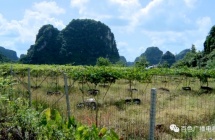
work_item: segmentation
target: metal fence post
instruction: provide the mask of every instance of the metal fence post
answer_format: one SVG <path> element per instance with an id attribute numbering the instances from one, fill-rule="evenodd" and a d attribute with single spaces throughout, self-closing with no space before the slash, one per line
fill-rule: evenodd
<path id="1" fill-rule="evenodd" d="M 149 136 L 149 140 L 154 140 L 154 135 L 155 127 L 155 123 L 156 109 L 156 88 L 152 88 L 151 91 L 151 101 L 150 116 L 150 121 Z"/>
<path id="2" fill-rule="evenodd" d="M 69 119 L 71 114 L 70 107 L 70 103 L 69 99 L 68 90 L 67 77 L 65 73 L 64 74 L 64 78 L 65 92 L 66 96 L 67 108 L 68 119 Z"/>

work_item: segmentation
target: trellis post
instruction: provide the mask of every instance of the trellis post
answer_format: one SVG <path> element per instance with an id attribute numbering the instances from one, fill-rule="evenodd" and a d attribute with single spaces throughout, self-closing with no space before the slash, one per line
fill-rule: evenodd
<path id="1" fill-rule="evenodd" d="M 156 88 L 152 88 L 151 91 L 151 101 L 150 116 L 150 120 L 149 135 L 149 140 L 154 140 L 154 135 L 155 127 L 155 123 L 156 109 Z"/>
<path id="2" fill-rule="evenodd" d="M 66 100 L 67 106 L 67 110 L 68 120 L 70 117 L 71 113 L 70 108 L 70 104 L 69 97 L 68 90 L 67 77 L 65 73 L 64 74 L 64 80 L 65 90 Z"/>
<path id="3" fill-rule="evenodd" d="M 31 91 L 31 87 L 30 74 L 30 68 L 28 68 L 28 86 L 29 100 L 29 107 L 33 106 L 32 105 L 32 100 Z"/>

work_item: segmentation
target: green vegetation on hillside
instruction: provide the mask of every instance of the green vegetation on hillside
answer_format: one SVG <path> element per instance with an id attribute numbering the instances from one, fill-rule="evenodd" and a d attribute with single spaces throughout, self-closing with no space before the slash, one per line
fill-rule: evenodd
<path id="1" fill-rule="evenodd" d="M 35 44 L 30 46 L 30 48 L 28 51 L 27 55 L 22 57 L 20 60 L 20 61 L 24 63 L 35 64 L 59 64 L 60 59 L 59 61 L 60 44 L 58 41 L 58 36 L 60 31 L 59 31 L 51 25 L 44 25 L 39 31 L 38 35 L 37 33 Z"/>
<path id="2" fill-rule="evenodd" d="M 6 58 L 12 61 L 17 61 L 18 59 L 16 52 L 12 50 L 6 49 L 5 48 L 0 46 L 0 54 L 5 55 L 3 56 L 8 57 Z"/>
<path id="3" fill-rule="evenodd" d="M 44 25 L 39 31 L 36 37 L 35 44 L 30 46 L 27 55 L 22 55 L 20 59 L 20 63 L 33 64 L 61 64 L 84 65 L 96 65 L 97 59 L 101 57 L 109 60 L 113 65 L 113 63 L 119 66 L 134 66 L 135 63 L 140 63 L 139 59 L 144 56 L 147 62 L 147 65 L 156 65 L 163 66 L 165 65 L 169 67 L 173 65 L 175 67 L 191 67 L 206 68 L 210 69 L 215 67 L 215 26 L 212 27 L 207 36 L 204 43 L 204 50 L 197 52 L 195 45 L 192 45 L 190 49 L 182 50 L 179 54 L 175 55 L 168 51 L 164 54 L 158 47 L 148 47 L 145 52 L 136 58 L 135 62 L 126 62 L 125 56 L 119 56 L 115 41 L 114 36 L 109 27 L 102 23 L 98 21 L 87 19 L 76 19 L 78 20 L 73 20 L 61 31 L 51 25 Z M 1 57 L 1 62 L 9 62 L 5 58 Z M 7 50 L 2 47 L 0 47 L 0 52 Z M 8 58 L 10 57 L 3 53 L 2 54 Z M 17 58 L 13 58 L 14 60 Z"/>
<path id="4" fill-rule="evenodd" d="M 202 65 L 200 64 L 202 52 L 196 52 L 196 49 L 194 45 L 192 45 L 191 50 L 190 52 L 186 53 L 186 54 L 183 59 L 178 60 L 174 65 L 174 67 L 199 67 Z"/>
<path id="5" fill-rule="evenodd" d="M 170 66 L 174 63 L 175 63 L 176 59 L 175 61 L 175 57 L 171 52 L 167 51 L 164 55 L 162 55 L 160 63 L 161 64 L 167 63 L 169 67 Z"/>
<path id="6" fill-rule="evenodd" d="M 149 64 L 149 63 L 144 55 L 139 57 L 138 56 L 138 61 L 135 62 L 135 67 L 142 68 L 146 68 Z"/>
<path id="7" fill-rule="evenodd" d="M 11 60 L 10 60 L 5 56 L 0 53 L 0 63 L 9 62 L 11 62 Z"/>
<path id="8" fill-rule="evenodd" d="M 141 54 L 139 58 L 138 56 L 135 61 L 136 63 L 141 57 L 142 56 L 144 56 L 149 63 L 149 65 L 155 65 L 159 63 L 163 54 L 163 52 L 157 47 L 148 47 L 145 52 Z"/>
<path id="9" fill-rule="evenodd" d="M 177 60 L 183 59 L 186 54 L 192 50 L 188 49 L 184 49 L 186 50 L 182 50 L 182 51 L 175 55 L 176 61 L 179 61 Z"/>
<path id="10" fill-rule="evenodd" d="M 95 65 L 97 58 L 102 57 L 107 58 L 113 63 L 119 61 L 119 55 L 113 33 L 111 31 L 109 27 L 102 23 L 94 20 L 84 19 L 76 19 L 78 20 L 73 20 L 61 31 L 55 28 L 51 25 L 44 25 L 39 31 L 36 37 L 35 45 L 32 45 L 28 51 L 27 55 L 23 57 L 20 61 L 24 63 L 31 64 L 62 64 L 85 65 Z"/>
<path id="11" fill-rule="evenodd" d="M 148 63 L 148 65 L 157 65 L 162 66 L 167 65 L 168 67 L 170 66 L 177 61 L 184 58 L 184 57 L 190 50 L 191 49 L 186 49 L 182 51 L 177 55 L 174 56 L 171 52 L 167 51 L 164 55 L 163 52 L 157 47 L 148 47 L 145 52 L 140 55 L 140 56 L 135 59 L 135 63 L 140 61 L 139 60 L 140 58 L 145 57 L 145 58 Z"/>
<path id="12" fill-rule="evenodd" d="M 196 51 L 195 45 L 192 45 L 191 50 L 191 51 L 186 54 L 184 58 L 180 60 L 175 64 L 174 63 L 174 67 L 192 67 L 205 68 L 212 69 L 210 68 L 215 68 L 215 34 L 215 26 L 213 26 L 210 31 L 204 43 L 204 50 L 202 51 Z"/>

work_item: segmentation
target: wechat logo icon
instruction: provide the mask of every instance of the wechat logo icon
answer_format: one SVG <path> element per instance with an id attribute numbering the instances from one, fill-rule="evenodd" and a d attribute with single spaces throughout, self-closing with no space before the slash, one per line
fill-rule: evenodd
<path id="1" fill-rule="evenodd" d="M 171 124 L 170 126 L 170 130 L 178 133 L 180 131 L 179 128 L 179 126 L 178 128 L 175 124 Z"/>

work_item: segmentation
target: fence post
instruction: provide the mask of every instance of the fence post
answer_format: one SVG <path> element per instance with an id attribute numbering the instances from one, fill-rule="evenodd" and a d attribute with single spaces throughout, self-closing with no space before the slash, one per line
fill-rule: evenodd
<path id="1" fill-rule="evenodd" d="M 155 123 L 156 109 L 156 88 L 152 88 L 151 91 L 151 101 L 150 116 L 150 121 L 149 136 L 149 140 L 154 140 L 154 135 L 155 127 Z"/>
<path id="2" fill-rule="evenodd" d="M 31 107 L 32 103 L 31 89 L 30 75 L 30 68 L 28 68 L 28 86 L 29 100 L 29 107 Z"/>
<path id="3" fill-rule="evenodd" d="M 68 90 L 67 77 L 65 73 L 64 74 L 64 80 L 65 90 L 66 98 L 67 108 L 68 120 L 70 117 L 70 113 L 71 115 L 70 108 L 70 103 L 69 99 Z"/>

